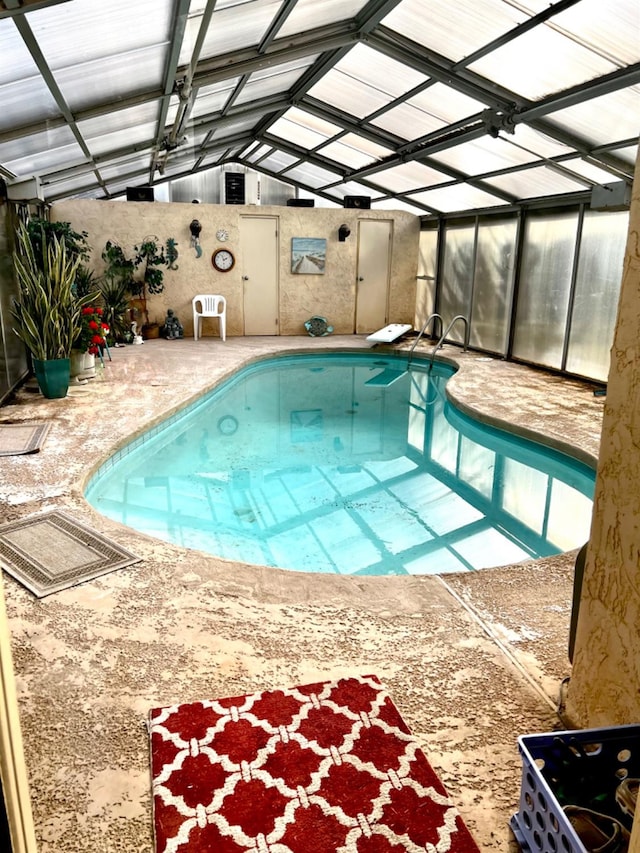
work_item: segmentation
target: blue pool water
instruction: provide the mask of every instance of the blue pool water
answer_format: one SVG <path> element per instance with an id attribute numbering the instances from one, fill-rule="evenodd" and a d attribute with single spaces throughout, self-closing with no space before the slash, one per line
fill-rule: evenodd
<path id="1" fill-rule="evenodd" d="M 138 438 L 102 466 L 87 488 L 87 500 L 104 515 L 158 538 L 234 560 L 302 571 L 376 575 L 444 573 L 509 564 L 574 548 L 589 539 L 595 471 L 559 452 L 471 421 L 446 401 L 444 387 L 453 370 L 437 362 L 431 371 L 416 360 L 406 372 L 406 358 L 368 352 L 277 357 L 250 366 L 159 427 Z"/>

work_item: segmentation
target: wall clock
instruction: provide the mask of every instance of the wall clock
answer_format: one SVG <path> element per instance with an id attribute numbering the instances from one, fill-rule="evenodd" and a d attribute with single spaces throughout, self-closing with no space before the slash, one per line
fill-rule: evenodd
<path id="1" fill-rule="evenodd" d="M 215 269 L 221 272 L 226 272 L 231 270 L 235 263 L 235 258 L 232 252 L 228 249 L 224 248 L 225 249 L 218 249 L 212 253 L 212 263 Z"/>
<path id="2" fill-rule="evenodd" d="M 229 238 L 229 234 L 227 230 L 223 228 L 217 229 L 216 236 L 217 240 L 221 242 L 226 242 Z"/>

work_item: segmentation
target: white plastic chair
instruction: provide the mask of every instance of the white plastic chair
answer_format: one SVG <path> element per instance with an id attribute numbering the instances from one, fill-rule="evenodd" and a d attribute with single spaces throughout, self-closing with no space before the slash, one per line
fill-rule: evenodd
<path id="1" fill-rule="evenodd" d="M 193 311 L 194 341 L 198 339 L 201 335 L 201 321 L 203 317 L 218 317 L 220 326 L 220 336 L 222 341 L 226 341 L 226 300 L 224 296 L 220 295 L 213 295 L 201 294 L 195 296 L 192 301 Z"/>

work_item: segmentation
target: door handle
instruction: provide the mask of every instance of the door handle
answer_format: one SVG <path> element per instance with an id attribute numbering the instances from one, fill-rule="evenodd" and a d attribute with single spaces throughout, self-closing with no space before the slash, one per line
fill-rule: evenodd
<path id="1" fill-rule="evenodd" d="M 363 282 L 364 278 L 360 276 L 357 280 L 361 282 L 362 280 Z"/>
<path id="2" fill-rule="evenodd" d="M 249 277 L 245 275 L 246 276 L 242 276 L 242 280 L 247 281 L 245 280 L 249 280 Z"/>

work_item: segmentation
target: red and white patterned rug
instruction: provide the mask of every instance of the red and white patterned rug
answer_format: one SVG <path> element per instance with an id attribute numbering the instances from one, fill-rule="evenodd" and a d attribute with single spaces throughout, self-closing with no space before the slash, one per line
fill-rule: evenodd
<path id="1" fill-rule="evenodd" d="M 151 710 L 150 719 L 151 753 L 156 853 L 408 853 L 480 853 L 441 783 L 376 676 L 348 678 L 218 700 L 196 702 Z"/>

